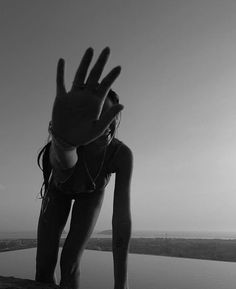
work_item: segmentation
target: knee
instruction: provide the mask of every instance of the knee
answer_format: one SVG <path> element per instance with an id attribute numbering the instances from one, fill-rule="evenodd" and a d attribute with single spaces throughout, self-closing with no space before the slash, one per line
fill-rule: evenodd
<path id="1" fill-rule="evenodd" d="M 56 284 L 56 281 L 54 275 L 54 270 L 52 271 L 51 269 L 50 271 L 43 269 L 45 268 L 38 268 L 40 267 L 36 268 L 35 281 L 42 283 L 52 284 Z"/>
<path id="2" fill-rule="evenodd" d="M 69 265 L 68 263 L 66 267 L 61 267 L 61 278 L 60 285 L 63 289 L 63 287 L 70 288 L 78 288 L 79 286 L 80 277 L 81 273 L 80 267 L 80 263 L 81 262 L 77 261 Z"/>
<path id="3" fill-rule="evenodd" d="M 42 253 L 44 252 L 38 252 L 36 258 L 36 278 L 35 280 L 39 282 L 50 283 L 54 283 L 54 273 L 57 262 L 57 256 L 56 254 L 49 256 L 51 255 L 46 255 Z"/>

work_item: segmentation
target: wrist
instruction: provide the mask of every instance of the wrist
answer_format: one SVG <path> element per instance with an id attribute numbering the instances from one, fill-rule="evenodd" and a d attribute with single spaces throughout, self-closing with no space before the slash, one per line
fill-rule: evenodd
<path id="1" fill-rule="evenodd" d="M 78 159 L 77 155 L 77 151 L 75 147 L 73 150 L 65 150 L 64 147 L 58 146 L 57 145 L 55 141 L 54 137 L 52 137 L 52 141 L 50 153 L 50 160 L 52 164 L 53 164 L 55 168 L 60 168 L 64 170 L 71 168 L 75 165 Z"/>
<path id="2" fill-rule="evenodd" d="M 63 139 L 64 138 L 59 137 L 54 131 L 52 126 L 52 122 L 50 120 L 49 124 L 48 131 L 52 138 L 52 142 L 55 148 L 61 151 L 72 151 L 76 149 L 76 146 L 71 144 Z"/>

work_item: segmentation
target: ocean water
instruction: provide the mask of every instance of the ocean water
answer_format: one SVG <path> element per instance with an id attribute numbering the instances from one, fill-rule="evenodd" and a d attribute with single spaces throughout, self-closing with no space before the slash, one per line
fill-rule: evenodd
<path id="1" fill-rule="evenodd" d="M 198 260 L 157 256 L 129 254 L 129 281 L 130 289 L 191 289 L 236 289 L 236 263 L 214 261 Z M 81 289 L 96 289 L 113 288 L 113 277 L 112 252 L 104 252 L 85 250 L 82 259 L 81 270 Z M 12 276 L 20 278 L 34 279 L 35 269 L 35 262 L 36 248 L 14 251 L 0 253 L 0 276 Z M 60 274 L 59 267 L 57 265 L 56 275 L 59 282 Z"/>
<path id="2" fill-rule="evenodd" d="M 137 237 L 156 238 L 178 238 L 197 239 L 236 239 L 236 232 L 222 231 L 171 231 L 143 231 L 139 230 L 141 231 L 134 231 L 133 233 L 133 237 Z"/>
<path id="3" fill-rule="evenodd" d="M 225 231 L 225 232 L 203 231 L 148 231 L 138 230 L 132 232 L 132 237 L 135 238 L 174 238 L 201 239 L 236 239 L 236 232 L 229 232 Z M 0 239 L 8 239 L 31 238 L 36 238 L 37 235 L 36 231 L 26 231 L 12 232 L 8 232 L 0 231 Z M 100 238 L 111 238 L 111 234 L 102 234 L 98 232 L 94 232 L 91 237 Z M 62 233 L 62 238 L 66 238 L 67 232 Z"/>

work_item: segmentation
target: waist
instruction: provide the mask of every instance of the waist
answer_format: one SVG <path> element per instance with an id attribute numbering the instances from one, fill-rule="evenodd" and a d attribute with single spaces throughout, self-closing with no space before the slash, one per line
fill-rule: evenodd
<path id="1" fill-rule="evenodd" d="M 67 181 L 63 183 L 60 183 L 56 184 L 60 190 L 61 191 L 67 194 L 82 194 L 80 193 L 87 194 L 92 194 L 97 192 L 95 191 L 100 191 L 104 190 L 108 183 L 110 179 L 111 174 L 104 173 L 99 176 L 97 180 L 91 180 L 87 177 L 82 177 L 74 175 L 74 176 Z"/>
<path id="2" fill-rule="evenodd" d="M 66 189 L 64 189 L 57 185 L 53 182 L 53 184 L 51 184 L 49 189 L 48 192 L 48 197 L 52 197 L 54 200 L 54 198 L 58 199 L 74 199 L 78 198 L 83 197 L 89 198 L 99 194 L 101 194 L 104 192 L 104 188 L 98 188 L 96 189 L 92 192 L 81 191 L 77 191 Z"/>

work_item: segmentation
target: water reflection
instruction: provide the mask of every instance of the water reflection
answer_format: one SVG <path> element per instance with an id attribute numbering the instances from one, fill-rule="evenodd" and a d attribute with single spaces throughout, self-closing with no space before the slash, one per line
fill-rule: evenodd
<path id="1" fill-rule="evenodd" d="M 129 263 L 129 276 L 131 289 L 141 289 L 145 288 L 152 289 L 230 289 L 235 289 L 236 279 L 235 275 L 236 269 L 236 263 L 176 258 L 157 256 L 130 254 Z M 113 288 L 113 277 L 112 252 L 102 252 L 85 250 L 82 262 L 82 266 L 81 289 L 96 289 Z M 36 249 L 29 249 L 0 253 L 0 275 L 32 279 L 34 278 Z M 60 273 L 58 266 L 56 271 L 58 278 Z"/>

